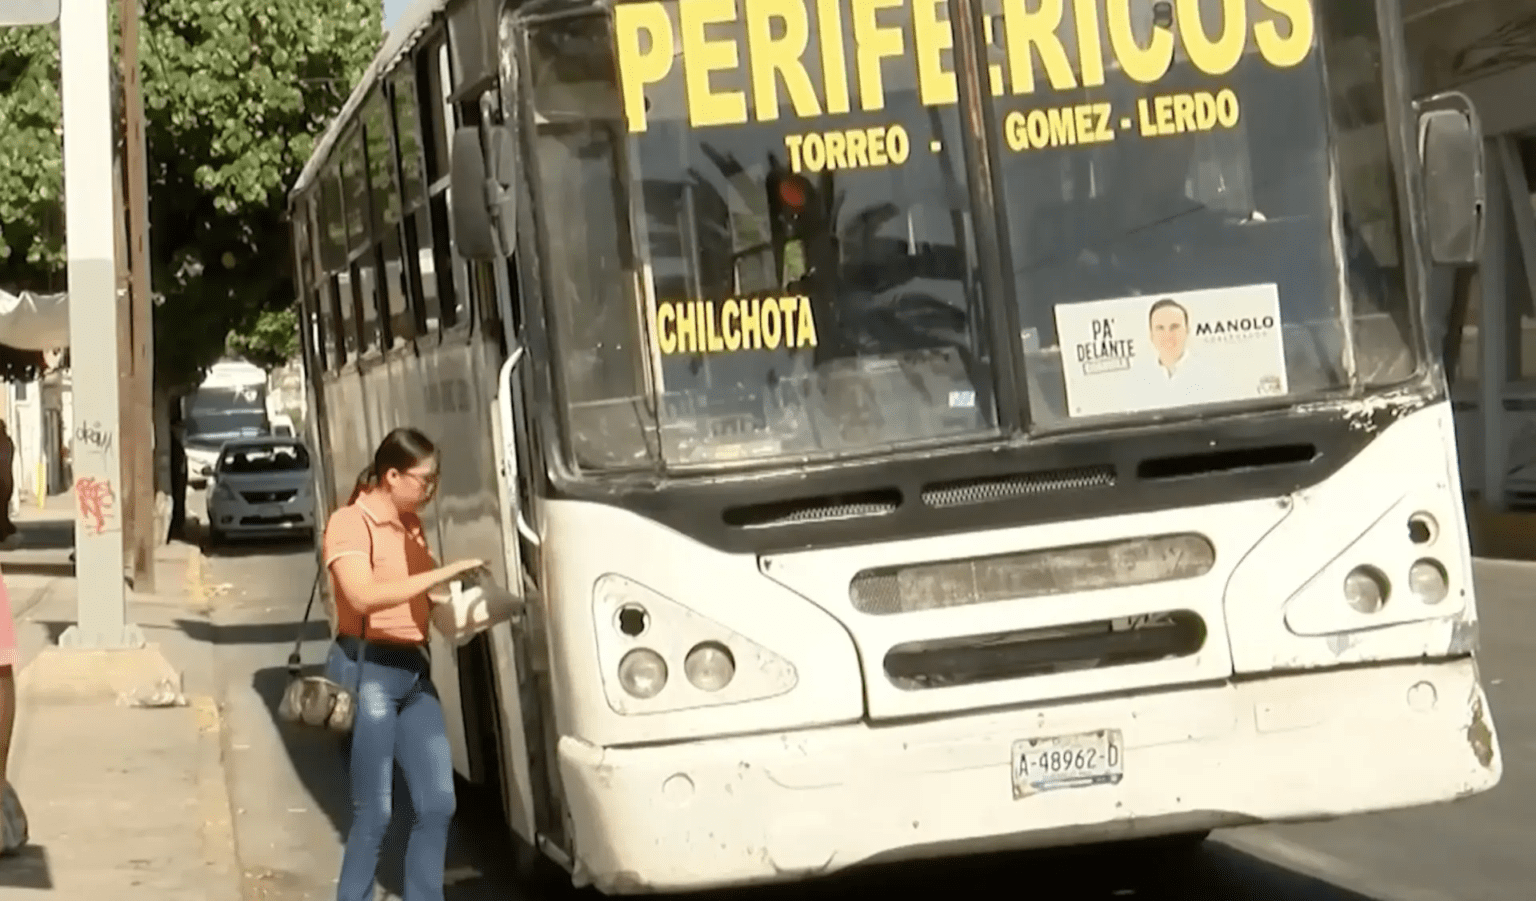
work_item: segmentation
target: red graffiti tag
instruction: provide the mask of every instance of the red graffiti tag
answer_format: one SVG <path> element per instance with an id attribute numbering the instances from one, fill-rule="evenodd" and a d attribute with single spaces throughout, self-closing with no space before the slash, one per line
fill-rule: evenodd
<path id="1" fill-rule="evenodd" d="M 97 479 L 90 477 L 82 477 L 75 482 L 75 492 L 81 516 L 93 525 L 95 534 L 103 534 L 107 528 L 106 518 L 115 501 L 114 492 L 110 481 Z"/>

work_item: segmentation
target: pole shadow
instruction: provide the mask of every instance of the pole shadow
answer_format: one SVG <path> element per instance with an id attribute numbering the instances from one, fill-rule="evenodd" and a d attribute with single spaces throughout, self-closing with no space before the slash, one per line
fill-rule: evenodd
<path id="1" fill-rule="evenodd" d="M 0 857 L 0 888 L 27 889 L 41 891 L 53 891 L 55 887 L 46 847 L 34 844 L 29 844 L 10 853 Z"/>

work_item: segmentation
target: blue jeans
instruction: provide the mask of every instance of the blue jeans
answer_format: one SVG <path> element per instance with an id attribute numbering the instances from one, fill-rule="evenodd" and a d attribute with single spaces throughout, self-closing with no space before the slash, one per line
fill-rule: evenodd
<path id="1" fill-rule="evenodd" d="M 326 669 L 339 684 L 357 688 L 357 711 L 351 739 L 350 761 L 353 819 L 347 839 L 338 886 L 337 901 L 373 901 L 380 848 L 393 812 L 393 765 L 398 759 L 415 813 L 405 855 L 403 901 L 443 901 L 445 860 L 450 823 L 456 807 L 452 765 L 440 700 L 430 678 L 427 659 L 418 649 L 369 643 L 360 662 L 356 640 L 343 638 L 332 646 Z"/>

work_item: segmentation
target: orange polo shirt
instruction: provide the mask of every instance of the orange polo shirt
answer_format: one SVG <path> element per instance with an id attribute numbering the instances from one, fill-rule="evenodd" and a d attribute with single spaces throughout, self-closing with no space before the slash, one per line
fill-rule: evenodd
<path id="1" fill-rule="evenodd" d="M 337 605 L 340 634 L 363 636 L 363 616 L 338 583 L 332 564 L 342 557 L 357 555 L 370 559 L 375 579 L 383 582 L 400 581 L 410 576 L 435 569 L 438 565 L 429 549 L 420 518 L 414 514 L 400 514 L 388 500 L 365 493 L 354 502 L 335 511 L 328 520 L 323 537 L 323 554 Z M 367 639 L 420 645 L 426 641 L 431 602 L 425 592 L 402 604 L 374 612 L 367 617 Z"/>

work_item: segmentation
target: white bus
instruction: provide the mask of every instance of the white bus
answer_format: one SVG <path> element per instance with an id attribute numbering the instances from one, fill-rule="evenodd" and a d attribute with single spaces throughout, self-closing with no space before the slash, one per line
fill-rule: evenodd
<path id="1" fill-rule="evenodd" d="M 1198 840 L 1215 827 L 1324 818 L 1452 800 L 1492 788 L 1503 766 L 1476 663 L 1479 621 L 1432 287 L 1480 253 L 1483 145 L 1475 113 L 1459 94 L 1412 101 L 1398 0 L 1202 0 L 1021 3 L 1005 0 L 641 0 L 633 2 L 423 2 L 394 29 L 300 176 L 290 198 L 323 499 L 334 509 L 384 432 L 401 423 L 427 429 L 443 446 L 441 493 L 427 521 L 440 556 L 491 558 L 506 583 L 532 586 L 532 615 L 456 650 L 435 639 L 432 661 L 460 774 L 499 796 L 530 873 L 549 860 L 607 894 L 677 891 L 808 878 L 878 861 L 1144 837 Z"/>

